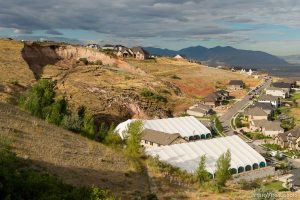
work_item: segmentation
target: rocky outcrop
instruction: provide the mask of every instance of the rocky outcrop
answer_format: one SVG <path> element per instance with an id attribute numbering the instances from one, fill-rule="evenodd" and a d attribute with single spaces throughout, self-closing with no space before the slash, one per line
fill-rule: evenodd
<path id="1" fill-rule="evenodd" d="M 77 61 L 83 58 L 87 60 L 88 62 L 93 63 L 100 63 L 103 65 L 111 66 L 115 66 L 120 68 L 125 71 L 132 73 L 141 75 L 145 75 L 145 72 L 140 69 L 138 69 L 119 59 L 93 49 L 89 49 L 84 47 L 79 46 L 63 45 L 62 46 L 58 45 L 43 45 L 35 43 L 24 43 L 24 47 L 22 51 L 22 57 L 27 63 L 34 74 L 34 75 L 37 80 L 42 77 L 43 69 L 46 65 L 53 65 L 61 61 L 59 65 L 64 65 L 65 62 L 67 65 L 71 65 Z"/>

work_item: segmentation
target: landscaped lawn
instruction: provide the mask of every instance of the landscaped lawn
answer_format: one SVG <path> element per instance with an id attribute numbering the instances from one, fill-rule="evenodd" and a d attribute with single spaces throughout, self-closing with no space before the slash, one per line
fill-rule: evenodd
<path id="1" fill-rule="evenodd" d="M 287 191 L 287 189 L 282 186 L 283 183 L 279 181 L 273 181 L 264 185 L 267 189 L 272 189 L 276 191 Z"/>
<path id="2" fill-rule="evenodd" d="M 244 134 L 244 135 L 254 140 L 266 139 L 270 139 L 270 137 L 264 135 L 260 132 L 247 132 L 245 133 Z"/>
<path id="3" fill-rule="evenodd" d="M 293 93 L 291 97 L 292 100 L 295 100 L 300 99 L 300 94 L 298 91 L 297 93 Z"/>
<path id="4" fill-rule="evenodd" d="M 276 144 L 264 144 L 262 145 L 273 150 L 277 151 L 278 150 L 282 150 L 281 146 L 280 146 Z"/>

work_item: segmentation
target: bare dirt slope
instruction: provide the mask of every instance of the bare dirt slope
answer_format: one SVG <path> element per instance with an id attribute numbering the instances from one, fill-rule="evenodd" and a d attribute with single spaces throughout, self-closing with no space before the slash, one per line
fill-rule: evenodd
<path id="1" fill-rule="evenodd" d="M 253 87 L 257 86 L 260 82 L 260 80 L 241 74 L 237 72 L 233 72 L 226 70 L 209 67 L 195 63 L 188 62 L 187 60 L 180 60 L 169 58 L 162 57 L 160 58 L 142 61 L 138 61 L 131 59 L 126 60 L 127 62 L 136 67 L 141 69 L 150 74 L 160 79 L 165 80 L 177 86 L 181 90 L 184 95 L 185 99 L 180 100 L 175 103 L 174 112 L 180 112 L 186 108 L 194 102 L 204 97 L 210 93 L 215 91 L 219 88 L 225 88 L 229 81 L 236 79 L 243 80 L 246 84 L 247 87 Z M 246 90 L 242 92 L 236 93 L 231 94 L 234 96 L 240 97 L 246 94 Z"/>
<path id="2" fill-rule="evenodd" d="M 85 138 L 35 118 L 26 113 L 19 110 L 11 105 L 0 103 L 0 137 L 4 136 L 8 137 L 12 144 L 14 150 L 18 157 L 24 158 L 30 160 L 35 167 L 40 167 L 45 168 L 51 173 L 61 178 L 64 182 L 72 184 L 76 186 L 90 186 L 94 185 L 110 189 L 113 193 L 126 199 L 130 199 L 140 195 L 144 195 L 148 193 L 148 180 L 146 174 L 142 173 L 130 172 L 128 163 L 124 155 L 120 151 L 114 150 L 101 144 Z"/>
<path id="3" fill-rule="evenodd" d="M 0 100 L 5 101 L 12 101 L 20 93 L 37 80 L 41 78 L 51 79 L 57 81 L 57 93 L 61 96 L 66 96 L 72 109 L 84 104 L 91 113 L 95 115 L 99 120 L 103 121 L 118 123 L 129 118 L 159 118 L 172 116 L 181 114 L 190 106 L 206 95 L 226 85 L 230 79 L 240 79 L 245 80 L 248 86 L 254 86 L 258 84 L 258 80 L 252 79 L 246 76 L 228 71 L 212 68 L 189 62 L 185 60 L 176 60 L 169 58 L 162 58 L 139 61 L 133 59 L 125 60 L 119 59 L 114 56 L 99 51 L 78 46 L 73 46 L 61 44 L 27 43 L 23 43 L 15 41 L 0 40 L 0 64 L 1 68 L 0 83 Z M 146 90 L 154 93 L 151 97 L 140 94 Z M 85 59 L 89 61 L 88 66 L 78 61 L 81 59 Z M 245 94 L 237 94 L 241 96 Z"/>

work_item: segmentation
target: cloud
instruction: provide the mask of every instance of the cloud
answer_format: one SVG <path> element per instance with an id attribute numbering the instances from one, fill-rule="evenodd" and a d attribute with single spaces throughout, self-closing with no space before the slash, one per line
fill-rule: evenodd
<path id="1" fill-rule="evenodd" d="M 15 34 L 20 35 L 31 34 L 34 33 L 30 30 L 22 29 L 15 29 L 14 32 Z"/>
<path id="2" fill-rule="evenodd" d="M 64 35 L 60 32 L 55 30 L 48 30 L 47 29 L 46 34 L 53 35 Z"/>
<path id="3" fill-rule="evenodd" d="M 105 0 L 85 0 L 83 5 L 82 0 L 73 0 L 71 4 L 69 0 L 49 0 L 45 1 L 35 0 L 10 0 L 0 2 L 0 27 L 12 28 L 16 29 L 18 34 L 26 34 L 36 30 L 44 30 L 47 34 L 56 35 L 62 35 L 55 30 L 60 29 L 81 29 L 110 35 L 116 38 L 130 38 L 133 40 L 138 40 L 142 38 L 152 38 L 156 37 L 165 38 L 195 39 L 196 38 L 218 38 L 230 41 L 235 37 L 237 41 L 246 37 L 244 32 L 251 32 L 255 29 L 260 29 L 262 25 L 280 25 L 290 27 L 300 27 L 300 4 L 295 0 L 276 1 L 274 0 L 253 0 L 249 1 L 241 0 L 228 0 L 224 1 L 216 0 L 167 0 L 163 1 L 157 0 L 117 0 L 113 1 Z M 234 24 L 243 24 L 252 28 L 239 28 Z M 244 31 L 243 37 L 239 34 Z M 223 36 L 228 36 L 229 39 Z"/>

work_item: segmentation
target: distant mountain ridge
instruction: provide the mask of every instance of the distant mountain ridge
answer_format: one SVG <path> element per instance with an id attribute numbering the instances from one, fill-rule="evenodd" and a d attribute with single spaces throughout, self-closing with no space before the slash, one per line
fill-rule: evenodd
<path id="1" fill-rule="evenodd" d="M 288 56 L 282 56 L 281 58 L 288 61 L 290 63 L 294 64 L 298 64 L 299 66 L 300 62 L 300 55 L 292 55 Z"/>
<path id="2" fill-rule="evenodd" d="M 188 58 L 197 60 L 201 61 L 206 64 L 213 66 L 224 65 L 237 66 L 254 67 L 261 68 L 273 66 L 285 66 L 290 64 L 283 59 L 273 55 L 260 51 L 255 51 L 238 49 L 228 46 L 225 47 L 217 46 L 213 48 L 208 48 L 201 46 L 193 46 L 195 47 L 190 47 L 182 49 L 177 51 L 173 50 L 165 49 L 150 47 L 145 47 L 145 49 L 151 54 L 165 56 L 175 56 L 176 54 L 180 54 L 185 56 Z"/>

